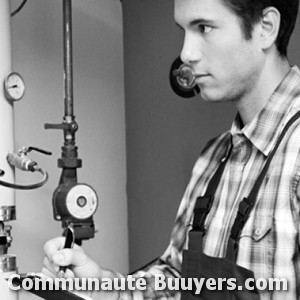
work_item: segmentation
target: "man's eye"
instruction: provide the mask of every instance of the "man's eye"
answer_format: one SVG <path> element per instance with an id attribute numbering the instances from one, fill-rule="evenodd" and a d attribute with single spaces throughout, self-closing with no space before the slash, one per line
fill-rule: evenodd
<path id="1" fill-rule="evenodd" d="M 210 26 L 200 24 L 199 26 L 198 24 L 198 27 L 200 32 L 205 34 L 209 33 L 212 29 L 212 27 Z"/>

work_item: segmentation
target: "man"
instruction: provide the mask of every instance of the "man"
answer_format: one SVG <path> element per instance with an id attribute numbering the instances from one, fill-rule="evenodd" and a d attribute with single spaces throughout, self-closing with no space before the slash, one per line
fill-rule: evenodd
<path id="1" fill-rule="evenodd" d="M 145 291 L 103 293 L 98 291 L 91 294 L 96 299 L 103 299 L 100 295 L 109 299 L 146 298 L 152 299 L 167 298 L 180 298 L 180 292 L 169 289 L 162 291 L 155 289 L 155 274 L 162 274 L 168 278 L 180 278 L 183 267 L 185 276 L 190 276 L 186 269 L 187 260 L 182 261 L 182 251 L 192 245 L 188 245 L 190 228 L 197 229 L 195 225 L 194 210 L 195 203 L 205 194 L 220 165 L 224 166 L 213 192 L 213 202 L 202 229 L 203 242 L 200 251 L 209 258 L 220 258 L 220 268 L 231 249 L 229 243 L 241 200 L 249 195 L 265 163 L 272 152 L 284 127 L 300 108 L 300 70 L 296 67 L 291 67 L 287 58 L 287 45 L 295 24 L 299 0 L 175 0 L 175 21 L 185 33 L 181 59 L 192 67 L 201 92 L 201 98 L 210 102 L 232 102 L 239 111 L 231 129 L 208 143 L 195 165 L 191 179 L 179 208 L 169 247 L 159 260 L 149 267 L 134 274 L 135 278 L 147 278 L 147 287 Z M 287 131 L 274 155 L 255 197 L 255 202 L 245 223 L 240 226 L 233 263 L 253 273 L 255 279 L 286 278 L 288 285 L 287 291 L 272 291 L 269 286 L 259 291 L 260 299 L 287 300 L 300 299 L 300 255 L 299 248 L 300 226 L 299 213 L 300 185 L 300 121 L 296 120 Z M 43 271 L 48 276 L 56 276 L 60 266 L 71 265 L 65 274 L 66 277 L 82 277 L 113 278 L 126 276 L 102 268 L 93 261 L 78 247 L 62 250 L 64 238 L 56 238 L 45 245 L 46 254 Z M 203 276 L 203 271 L 201 266 L 197 277 Z M 239 295 L 237 299 L 250 299 Z"/>

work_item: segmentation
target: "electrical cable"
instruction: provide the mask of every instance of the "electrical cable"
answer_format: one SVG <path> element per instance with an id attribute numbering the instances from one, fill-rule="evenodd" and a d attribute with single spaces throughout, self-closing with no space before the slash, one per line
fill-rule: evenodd
<path id="1" fill-rule="evenodd" d="M 26 4 L 27 0 L 23 0 L 23 1 L 16 10 L 11 13 L 11 17 L 15 16 L 15 15 L 21 11 L 25 4 Z"/>
<path id="2" fill-rule="evenodd" d="M 43 175 L 43 179 L 39 182 L 32 184 L 26 185 L 11 183 L 4 181 L 0 180 L 0 185 L 10 188 L 18 189 L 23 190 L 29 190 L 38 188 L 42 186 L 47 182 L 48 178 L 49 177 L 47 172 L 43 169 L 39 167 L 36 167 L 34 171 L 36 171 L 42 174 Z"/>

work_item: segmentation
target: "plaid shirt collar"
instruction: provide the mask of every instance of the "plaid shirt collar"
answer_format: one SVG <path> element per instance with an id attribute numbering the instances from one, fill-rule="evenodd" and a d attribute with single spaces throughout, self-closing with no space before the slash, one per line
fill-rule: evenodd
<path id="1" fill-rule="evenodd" d="M 239 115 L 238 113 L 232 125 L 230 132 L 233 137 L 233 145 L 236 139 L 246 138 L 260 151 L 266 156 L 270 153 L 276 142 L 277 138 L 281 131 L 281 130 L 291 116 L 288 112 L 292 110 L 297 94 L 300 96 L 300 71 L 297 66 L 293 66 L 285 77 L 273 93 L 264 107 L 251 122 L 242 128 Z"/>

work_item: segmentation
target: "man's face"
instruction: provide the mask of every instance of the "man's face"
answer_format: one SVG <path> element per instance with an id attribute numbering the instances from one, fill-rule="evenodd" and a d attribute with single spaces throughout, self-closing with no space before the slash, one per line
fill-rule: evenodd
<path id="1" fill-rule="evenodd" d="M 245 40 L 241 27 L 241 21 L 226 5 L 222 0 L 175 0 L 175 21 L 184 31 L 184 42 L 181 54 L 181 59 L 192 66 L 196 77 L 196 81 L 200 87 L 202 99 L 209 101 L 242 101 L 245 96 L 252 96 L 259 84 L 259 79 L 264 62 L 263 57 L 263 52 L 260 46 L 260 28 L 257 24 L 254 28 L 251 40 Z"/>

